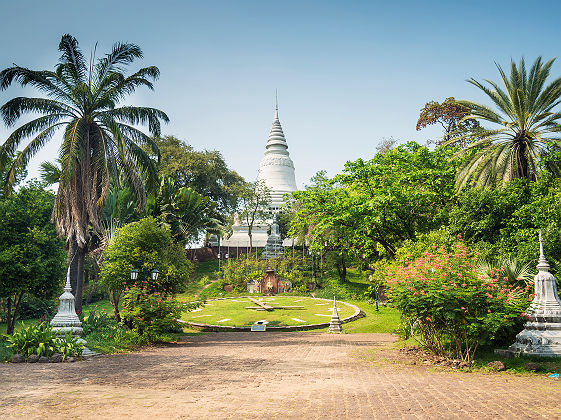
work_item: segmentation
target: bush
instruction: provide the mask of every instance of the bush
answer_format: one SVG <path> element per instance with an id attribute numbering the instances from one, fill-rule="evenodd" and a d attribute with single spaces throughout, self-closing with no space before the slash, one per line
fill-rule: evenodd
<path id="1" fill-rule="evenodd" d="M 41 323 L 28 326 L 16 331 L 11 335 L 5 336 L 9 348 L 15 353 L 20 353 L 27 357 L 33 354 L 40 356 L 49 356 L 56 352 L 58 352 L 63 355 L 63 360 L 69 356 L 79 356 L 83 349 L 84 345 L 78 341 L 79 337 L 72 337 L 70 331 L 61 337 L 57 337 L 53 332 L 52 327 L 47 323 Z"/>
<path id="2" fill-rule="evenodd" d="M 192 265 L 185 254 L 183 247 L 172 242 L 169 231 L 160 227 L 155 219 L 149 217 L 136 222 L 128 224 L 117 231 L 116 237 L 104 252 L 104 260 L 100 275 L 101 281 L 110 291 L 111 302 L 115 310 L 115 316 L 119 322 L 118 305 L 121 293 L 125 288 L 136 286 L 149 289 L 151 292 L 170 293 L 182 292 L 190 279 L 193 269 Z M 153 283 L 149 272 L 156 268 L 160 271 L 157 283 Z M 133 268 L 139 270 L 137 281 L 130 280 L 130 273 Z"/>
<path id="3" fill-rule="evenodd" d="M 28 319 L 34 319 L 38 318 L 51 319 L 56 312 L 57 308 L 56 301 L 53 299 L 39 299 L 32 296 L 27 296 L 23 298 L 19 308 L 18 309 L 18 318 L 23 320 Z"/>
<path id="4" fill-rule="evenodd" d="M 179 328 L 180 324 L 177 320 L 181 317 L 181 313 L 184 305 L 173 298 L 163 293 L 157 292 L 152 292 L 145 288 L 134 286 L 125 291 L 123 299 L 123 305 L 122 314 L 125 324 L 140 335 L 145 336 L 149 342 L 157 341 L 160 335 L 172 328 Z"/>
<path id="5" fill-rule="evenodd" d="M 66 332 L 63 336 L 58 338 L 55 340 L 57 352 L 61 354 L 63 361 L 68 357 L 76 357 L 81 355 L 84 348 L 84 344 L 79 336 L 73 336 L 71 332 Z"/>
<path id="6" fill-rule="evenodd" d="M 17 330 L 11 335 L 7 335 L 8 347 L 11 348 L 14 353 L 21 353 L 26 357 L 32 354 L 36 354 L 40 356 L 48 356 L 54 353 L 56 347 L 55 340 L 55 336 L 52 331 L 52 327 L 46 323 L 41 323 L 26 327 L 22 326 L 21 330 Z"/>
<path id="7" fill-rule="evenodd" d="M 521 330 L 524 320 L 521 315 L 533 297 L 529 293 L 531 285 L 524 288 L 517 287 L 508 284 L 508 278 L 503 276 L 500 270 L 494 270 L 488 280 L 479 274 L 477 261 L 478 256 L 468 252 L 467 247 L 459 242 L 454 252 L 448 252 L 441 248 L 428 252 L 422 257 L 391 268 L 388 273 L 391 301 L 402 314 L 403 329 L 412 331 L 422 347 L 439 355 L 471 361 L 479 344 L 497 344 L 513 339 L 515 334 Z"/>
<path id="8" fill-rule="evenodd" d="M 106 329 L 111 326 L 117 326 L 117 323 L 114 318 L 110 318 L 104 308 L 101 312 L 97 312 L 93 309 L 89 312 L 88 316 L 83 318 L 82 324 L 83 334 L 86 335 L 90 334 L 93 332 L 102 330 Z"/>

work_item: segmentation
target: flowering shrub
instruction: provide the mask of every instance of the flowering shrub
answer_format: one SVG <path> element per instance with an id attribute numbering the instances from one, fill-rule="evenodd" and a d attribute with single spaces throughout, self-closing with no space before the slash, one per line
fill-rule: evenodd
<path id="1" fill-rule="evenodd" d="M 502 275 L 502 269 L 494 269 L 487 279 L 478 272 L 477 255 L 469 253 L 467 247 L 460 241 L 453 252 L 448 252 L 441 248 L 434 247 L 433 252 L 425 252 L 423 256 L 399 266 L 391 267 L 387 273 L 390 289 L 390 301 L 402 312 L 402 322 L 407 330 L 413 333 L 422 347 L 437 354 L 470 361 L 480 344 L 503 342 L 512 338 L 521 328 L 524 321 L 522 314 L 532 299 L 530 292 L 531 284 L 523 288 L 508 284 L 508 278 Z"/>
<path id="2" fill-rule="evenodd" d="M 112 324 L 110 323 L 116 323 L 114 319 L 110 317 L 104 309 L 97 313 L 97 306 L 96 308 L 91 309 L 87 317 L 84 317 L 82 323 L 82 327 L 84 335 L 87 335 L 95 331 L 98 331 L 106 328 Z"/>
<path id="3" fill-rule="evenodd" d="M 153 291 L 140 286 L 133 286 L 126 290 L 123 299 L 122 317 L 125 323 L 137 333 L 146 337 L 148 341 L 156 341 L 161 334 L 171 329 L 180 327 L 180 323 L 176 320 L 180 318 L 183 308 L 183 304 L 163 292 Z"/>

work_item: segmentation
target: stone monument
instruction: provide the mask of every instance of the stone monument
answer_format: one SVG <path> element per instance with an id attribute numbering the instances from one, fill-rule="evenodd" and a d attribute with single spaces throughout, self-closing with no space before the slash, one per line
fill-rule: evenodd
<path id="1" fill-rule="evenodd" d="M 59 298 L 59 304 L 57 313 L 50 323 L 54 333 L 60 337 L 69 332 L 71 332 L 73 336 L 80 336 L 83 331 L 81 327 L 82 323 L 76 313 L 75 306 L 75 298 L 71 291 L 72 291 L 70 281 L 70 266 L 67 271 L 66 282 L 63 293 Z M 97 354 L 86 347 L 85 348 L 86 343 L 85 339 L 79 339 L 84 345 L 82 356 L 91 356 Z"/>
<path id="2" fill-rule="evenodd" d="M 331 318 L 328 330 L 328 333 L 341 333 L 342 331 L 342 324 L 339 317 L 337 309 L 335 295 L 334 298 L 334 304 Z"/>
<path id="3" fill-rule="evenodd" d="M 549 272 L 550 267 L 544 256 L 542 235 L 540 230 L 539 236 L 540 248 L 540 255 L 537 267 L 538 273 L 534 278 L 535 296 L 526 313 L 529 317 L 529 321 L 524 326 L 524 330 L 516 336 L 516 341 L 506 351 L 497 349 L 496 353 L 508 353 L 517 355 L 524 354 L 536 356 L 561 356 L 561 302 L 558 296 L 555 276 Z"/>
<path id="4" fill-rule="evenodd" d="M 284 251 L 283 242 L 280 235 L 279 231 L 279 227 L 276 220 L 274 220 L 271 226 L 271 232 L 267 240 L 263 254 L 262 253 L 263 258 L 269 259 L 282 257 Z"/>

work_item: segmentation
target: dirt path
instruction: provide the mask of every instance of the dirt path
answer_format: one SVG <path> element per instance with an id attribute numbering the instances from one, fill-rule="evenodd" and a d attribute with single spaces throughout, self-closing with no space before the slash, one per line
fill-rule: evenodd
<path id="1" fill-rule="evenodd" d="M 218 333 L 188 338 L 185 342 L 163 347 L 155 347 L 133 354 L 96 357 L 80 363 L 0 365 L 0 418 L 128 418 L 132 419 L 189 418 L 217 419 L 228 418 L 287 418 L 302 419 L 325 418 L 459 418 L 561 418 L 561 383 L 542 376 L 442 371 L 411 365 L 395 360 L 396 352 L 387 348 L 393 337 L 385 334 L 356 334 L 330 335 L 319 333 Z"/>

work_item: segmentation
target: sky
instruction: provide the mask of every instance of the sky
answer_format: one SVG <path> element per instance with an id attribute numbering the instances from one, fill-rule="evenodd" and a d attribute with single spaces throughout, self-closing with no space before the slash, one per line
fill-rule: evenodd
<path id="1" fill-rule="evenodd" d="M 87 56 L 97 42 L 97 55 L 107 53 L 116 41 L 138 43 L 145 56 L 128 67 L 132 72 L 143 66 L 156 65 L 162 72 L 153 92 L 143 88 L 126 100 L 125 104 L 155 107 L 167 113 L 171 122 L 163 127 L 163 134 L 175 135 L 198 149 L 220 150 L 229 166 L 250 181 L 255 180 L 274 115 L 275 90 L 278 90 L 279 116 L 295 166 L 297 184 L 301 189 L 318 170 L 326 170 L 329 177 L 339 173 L 347 161 L 373 157 L 380 141 L 391 137 L 401 142 L 414 141 L 423 144 L 442 135 L 437 126 L 415 131 L 420 109 L 430 100 L 441 101 L 450 96 L 488 103 L 477 88 L 465 82 L 468 78 L 499 80 L 495 62 L 505 67 L 524 56 L 530 64 L 540 55 L 547 59 L 557 56 L 559 51 L 561 4 L 555 1 L 532 2 L 528 1 L 328 1 L 267 1 L 127 1 L 4 1 L 0 9 L 0 70 L 15 64 L 34 69 L 53 69 L 59 57 L 58 44 L 63 34 L 69 33 L 77 38 Z M 39 163 L 57 158 L 61 132 L 30 163 L 29 176 L 38 176 Z M 39 92 L 14 86 L 0 92 L 0 105 L 17 96 L 40 96 Z M 0 122 L 0 144 L 12 131 Z M 553 65 L 552 77 L 561 76 L 560 60 Z"/>

